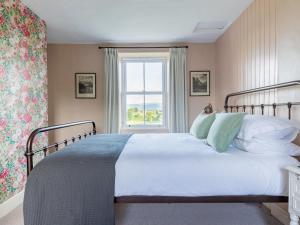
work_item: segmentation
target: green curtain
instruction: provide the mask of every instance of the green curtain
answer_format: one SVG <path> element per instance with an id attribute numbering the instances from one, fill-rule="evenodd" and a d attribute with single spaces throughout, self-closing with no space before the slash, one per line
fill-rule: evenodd
<path id="1" fill-rule="evenodd" d="M 104 57 L 104 61 L 105 83 L 105 121 L 106 125 L 105 129 L 106 133 L 119 133 L 119 87 L 118 64 L 118 53 L 117 49 L 111 48 L 107 48 L 103 50 L 105 55 Z"/>
<path id="2" fill-rule="evenodd" d="M 186 67 L 186 48 L 171 48 L 170 51 L 170 65 L 169 84 L 170 94 L 169 98 L 170 120 L 170 131 L 173 133 L 186 133 L 188 130 L 187 102 Z"/>

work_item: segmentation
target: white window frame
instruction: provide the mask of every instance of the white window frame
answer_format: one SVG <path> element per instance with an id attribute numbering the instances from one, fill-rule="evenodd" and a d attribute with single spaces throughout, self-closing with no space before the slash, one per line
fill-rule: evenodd
<path id="1" fill-rule="evenodd" d="M 168 64 L 168 58 L 164 57 L 122 57 L 120 60 L 121 87 L 121 128 L 124 129 L 168 129 L 168 99 L 167 86 Z M 126 105 L 127 107 L 126 96 L 129 95 L 144 95 L 144 125 L 127 125 L 127 110 Z M 145 119 L 146 118 L 145 113 L 146 113 L 145 108 L 145 99 L 146 95 L 162 95 L 163 124 L 161 125 L 147 125 Z M 163 69 L 162 72 L 162 91 L 157 92 L 153 92 L 145 91 L 145 62 L 162 62 Z M 138 62 L 143 63 L 143 73 L 144 87 L 144 91 L 138 92 L 128 92 L 126 89 L 127 85 L 126 72 L 126 62 Z"/>

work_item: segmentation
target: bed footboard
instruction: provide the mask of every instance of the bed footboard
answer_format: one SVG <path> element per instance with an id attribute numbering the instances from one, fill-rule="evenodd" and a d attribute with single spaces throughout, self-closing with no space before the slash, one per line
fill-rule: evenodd
<path id="1" fill-rule="evenodd" d="M 27 162 L 27 175 L 29 175 L 33 168 L 33 156 L 37 153 L 42 152 L 44 153 L 44 157 L 46 156 L 49 149 L 54 148 L 56 152 L 61 144 L 62 145 L 66 146 L 70 143 L 74 143 L 76 140 L 80 140 L 83 138 L 87 138 L 88 136 L 95 135 L 96 133 L 96 126 L 94 121 L 86 120 L 87 121 L 82 121 L 74 122 L 63 124 L 45 127 L 35 129 L 30 135 L 27 141 L 25 155 Z M 72 137 L 71 139 L 65 139 L 64 141 L 55 143 L 36 150 L 33 150 L 33 142 L 35 138 L 38 134 L 64 128 L 66 128 L 74 126 L 84 125 L 87 124 L 91 124 L 92 126 L 92 131 L 88 133 L 81 134 L 76 137 Z"/>

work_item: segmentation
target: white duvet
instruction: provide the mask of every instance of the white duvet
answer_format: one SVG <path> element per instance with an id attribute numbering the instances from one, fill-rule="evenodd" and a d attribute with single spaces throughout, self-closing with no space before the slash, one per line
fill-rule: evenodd
<path id="1" fill-rule="evenodd" d="M 218 153 L 198 139 L 191 135 L 187 134 L 134 134 L 129 140 L 119 158 L 116 164 L 115 196 L 130 196 L 134 195 L 151 196 L 210 196 L 233 195 L 287 195 L 288 187 L 288 173 L 284 168 L 289 165 L 297 165 L 298 161 L 290 156 L 274 155 L 257 155 L 232 148 L 225 153 Z"/>

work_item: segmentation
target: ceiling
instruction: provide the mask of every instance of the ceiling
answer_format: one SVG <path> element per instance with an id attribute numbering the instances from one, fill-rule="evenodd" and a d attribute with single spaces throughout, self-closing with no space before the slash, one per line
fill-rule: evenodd
<path id="1" fill-rule="evenodd" d="M 224 31 L 250 4 L 253 0 L 41 0 L 22 0 L 28 6 L 47 23 L 48 43 L 148 43 L 185 42 L 214 42 Z M 206 29 L 194 32 L 195 28 L 198 23 L 211 24 L 226 24 L 226 28 L 219 30 L 214 30 Z"/>

